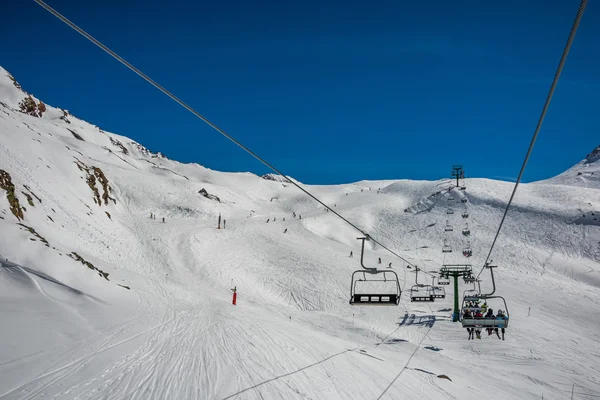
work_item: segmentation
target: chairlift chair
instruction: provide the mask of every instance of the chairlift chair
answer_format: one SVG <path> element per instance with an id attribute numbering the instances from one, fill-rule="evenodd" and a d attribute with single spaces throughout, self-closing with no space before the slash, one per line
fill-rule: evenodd
<path id="1" fill-rule="evenodd" d="M 438 281 L 439 286 L 440 285 L 444 285 L 445 286 L 450 284 L 448 277 L 442 276 L 441 275 Z"/>
<path id="2" fill-rule="evenodd" d="M 463 227 L 462 234 L 465 236 L 469 236 L 470 234 L 470 230 L 468 226 L 468 223 L 466 223 L 464 229 Z"/>
<path id="3" fill-rule="evenodd" d="M 467 203 L 467 199 L 468 198 L 464 197 L 462 198 L 461 199 L 462 204 L 463 203 Z"/>
<path id="4" fill-rule="evenodd" d="M 460 319 L 464 328 L 507 328 L 509 321 L 509 313 L 506 301 L 502 296 L 494 295 L 496 289 L 493 271 L 494 266 L 493 266 L 488 263 L 484 267 L 490 269 L 493 291 L 488 294 L 480 294 L 480 288 L 471 290 L 471 292 L 479 290 L 479 294 L 467 294 L 466 290 L 463 299 L 463 309 L 465 309 L 465 305 L 471 301 L 482 300 L 487 304 L 490 299 L 496 299 L 501 300 L 504 306 L 504 313 L 505 319 L 491 318 L 463 318 L 464 314 L 464 310 L 461 310 Z M 479 284 L 479 281 L 473 281 L 478 284 Z"/>
<path id="5" fill-rule="evenodd" d="M 399 280 L 396 272 L 389 270 L 379 270 L 376 268 L 368 268 L 364 266 L 364 244 L 365 240 L 369 240 L 368 236 L 357 239 L 362 240 L 360 263 L 363 269 L 353 272 L 351 280 L 350 297 L 349 304 L 353 305 L 372 306 L 376 305 L 385 306 L 396 306 L 400 303 L 401 291 Z M 365 291 L 360 287 L 369 282 L 378 284 L 385 283 L 386 290 L 370 291 Z"/>
<path id="6" fill-rule="evenodd" d="M 421 285 L 413 285 L 410 290 L 410 294 L 411 302 L 431 302 L 435 301 L 434 291 L 432 286 L 420 284 Z"/>
<path id="7" fill-rule="evenodd" d="M 450 225 L 448 219 L 446 222 L 445 228 L 445 232 L 449 232 L 454 230 L 453 229 L 452 225 Z"/>
<path id="8" fill-rule="evenodd" d="M 452 252 L 452 247 L 449 245 L 447 240 L 445 238 L 444 240 L 442 250 L 443 253 L 448 253 Z"/>
<path id="9" fill-rule="evenodd" d="M 464 211 L 466 212 L 463 212 L 461 216 L 465 219 L 468 218 L 469 215 L 468 212 Z"/>
<path id="10" fill-rule="evenodd" d="M 446 294 L 445 292 L 445 288 L 440 286 L 436 286 L 435 283 L 435 277 L 436 276 L 432 277 L 433 281 L 432 283 L 433 293 L 434 298 L 439 298 L 444 299 Z M 438 280 L 438 285 L 439 283 L 439 278 Z"/>
<path id="11" fill-rule="evenodd" d="M 418 273 L 420 269 L 415 265 L 415 285 L 411 286 L 410 293 L 411 302 L 431 302 L 435 301 L 433 285 L 419 284 L 418 281 Z"/>
<path id="12" fill-rule="evenodd" d="M 463 191 L 466 190 L 466 186 L 461 186 L 459 189 Z"/>
<path id="13" fill-rule="evenodd" d="M 446 214 L 454 214 L 454 210 L 453 209 L 449 207 L 447 210 Z"/>
<path id="14" fill-rule="evenodd" d="M 448 201 L 454 201 L 455 199 L 451 194 L 448 198 Z"/>

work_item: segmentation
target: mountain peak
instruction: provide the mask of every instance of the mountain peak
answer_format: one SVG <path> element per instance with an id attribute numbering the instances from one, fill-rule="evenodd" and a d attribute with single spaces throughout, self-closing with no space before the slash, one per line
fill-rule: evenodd
<path id="1" fill-rule="evenodd" d="M 599 159 L 600 161 L 600 145 L 593 150 L 593 151 L 587 155 L 584 161 L 584 163 L 589 164 L 597 162 Z"/>

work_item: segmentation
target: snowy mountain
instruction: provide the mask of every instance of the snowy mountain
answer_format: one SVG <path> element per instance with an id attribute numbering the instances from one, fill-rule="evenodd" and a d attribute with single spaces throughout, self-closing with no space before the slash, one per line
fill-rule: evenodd
<path id="1" fill-rule="evenodd" d="M 600 146 L 598 146 L 580 162 L 561 174 L 544 182 L 551 183 L 588 187 L 596 189 L 600 187 Z"/>
<path id="2" fill-rule="evenodd" d="M 511 318 L 504 342 L 484 332 L 482 340 L 467 341 L 467 331 L 449 320 L 453 291 L 452 285 L 446 287 L 446 298 L 432 303 L 410 303 L 409 292 L 415 281 L 415 270 L 369 241 L 364 263 L 376 267 L 378 258 L 398 274 L 403 292 L 399 307 L 353 307 L 348 304 L 352 272 L 360 268 L 358 232 L 278 176 L 260 177 L 250 173 L 224 173 L 167 159 L 124 136 L 109 133 L 25 92 L 5 70 L 0 69 L 0 399 L 399 399 L 478 399 L 491 396 L 500 399 L 566 398 L 575 383 L 575 393 L 600 396 L 600 351 L 596 345 L 600 324 L 600 194 L 597 149 L 583 161 L 552 180 L 521 185 L 493 254 L 497 293 L 506 299 Z M 512 183 L 481 179 L 467 179 L 465 192 L 451 187 L 451 181 L 366 181 L 342 185 L 304 187 L 349 220 L 426 272 L 437 272 L 442 264 L 472 264 L 477 273 L 482 265 L 512 189 Z M 481 274 L 483 292 L 491 291 L 490 273 Z M 505 308 L 500 300 L 488 300 L 493 309 Z M 460 281 L 459 295 L 474 287 Z M 233 286 L 237 291 L 237 306 L 231 305 Z M 431 282 L 430 276 L 420 274 L 419 282 Z M 444 239 L 453 252 L 442 253 Z M 473 257 L 462 256 L 468 246 Z"/>

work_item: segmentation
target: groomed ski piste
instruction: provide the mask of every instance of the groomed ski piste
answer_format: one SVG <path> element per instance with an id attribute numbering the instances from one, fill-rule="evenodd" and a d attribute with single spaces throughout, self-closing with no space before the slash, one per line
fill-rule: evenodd
<path id="1" fill-rule="evenodd" d="M 453 287 L 446 285 L 446 298 L 430 303 L 410 303 L 409 290 L 414 283 L 414 268 L 368 241 L 364 264 L 386 268 L 390 262 L 404 289 L 399 307 L 353 307 L 348 304 L 351 273 L 359 268 L 360 234 L 279 176 L 269 180 L 250 173 L 224 173 L 168 159 L 123 136 L 109 133 L 26 94 L 4 69 L 0 69 L 0 319 L 0 399 L 538 399 L 567 398 L 575 384 L 575 399 L 600 394 L 600 184 L 599 148 L 567 172 L 549 180 L 520 186 L 493 255 L 498 293 L 506 298 L 511 318 L 504 342 L 484 332 L 481 340 L 468 341 L 466 329 L 450 321 Z M 514 184 L 484 179 L 464 179 L 465 191 L 457 190 L 450 179 L 438 181 L 367 181 L 341 185 L 305 187 L 352 222 L 426 272 L 438 272 L 443 263 L 470 264 L 479 273 Z M 492 290 L 487 269 L 481 275 L 483 292 Z M 454 252 L 441 253 L 443 238 L 447 238 Z M 469 241 L 474 255 L 466 259 L 461 251 Z M 460 296 L 474 285 L 460 282 Z M 469 223 L 470 237 L 460 234 L 465 222 Z M 237 289 L 237 306 L 232 305 L 232 287 Z M 453 196 L 456 213 L 446 214 Z M 461 219 L 462 208 L 468 207 L 469 219 Z M 227 224 L 216 229 L 219 213 Z M 456 228 L 445 233 L 446 220 Z"/>

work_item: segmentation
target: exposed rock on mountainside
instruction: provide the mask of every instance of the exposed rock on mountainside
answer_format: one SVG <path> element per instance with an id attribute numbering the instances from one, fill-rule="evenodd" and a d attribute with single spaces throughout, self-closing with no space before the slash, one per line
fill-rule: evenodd
<path id="1" fill-rule="evenodd" d="M 80 160 L 76 159 L 75 163 L 81 171 L 85 171 L 87 174 L 86 181 L 88 185 L 94 194 L 94 202 L 100 206 L 102 205 L 102 200 L 104 201 L 104 205 L 108 205 L 108 200 L 112 200 L 116 205 L 116 199 L 112 198 L 109 194 L 112 190 L 109 184 L 108 180 L 101 169 L 95 166 L 89 167 L 82 162 Z M 96 186 L 96 182 L 100 182 L 100 185 L 103 191 L 101 196 Z"/>
<path id="2" fill-rule="evenodd" d="M 222 202 L 221 201 L 218 196 L 210 194 L 205 190 L 207 189 L 202 188 L 198 193 L 205 197 L 206 198 L 220 202 Z"/>
<path id="3" fill-rule="evenodd" d="M 24 219 L 23 209 L 16 195 L 15 188 L 9 173 L 5 171 L 0 169 L 0 188 L 4 189 L 7 193 L 7 198 L 9 203 L 10 209 L 14 216 L 19 220 Z"/>

